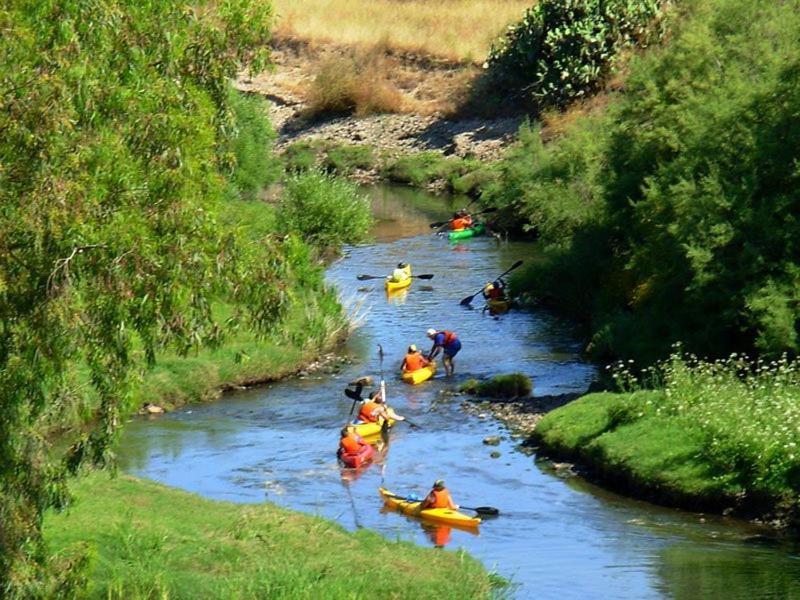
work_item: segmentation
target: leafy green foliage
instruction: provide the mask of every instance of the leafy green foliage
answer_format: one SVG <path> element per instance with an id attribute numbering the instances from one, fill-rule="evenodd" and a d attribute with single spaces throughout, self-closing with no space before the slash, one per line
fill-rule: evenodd
<path id="1" fill-rule="evenodd" d="M 106 464 L 129 389 L 129 374 L 168 346 L 182 354 L 201 344 L 219 345 L 228 326 L 240 325 L 267 332 L 285 312 L 289 299 L 280 283 L 284 249 L 272 238 L 259 245 L 244 243 L 238 230 L 220 227 L 216 216 L 227 186 L 224 177 L 235 169 L 236 114 L 230 103 L 229 81 L 247 60 L 260 69 L 269 35 L 269 5 L 238 0 L 221 3 L 199 3 L 71 0 L 33 3 L 20 0 L 6 3 L 0 13 L 3 35 L 0 68 L 0 322 L 0 386 L 3 390 L 3 417 L 0 428 L 0 595 L 15 597 L 69 595 L 81 579 L 74 569 L 83 561 L 46 566 L 40 528 L 43 511 L 68 504 L 67 478 L 86 463 Z M 70 439 L 67 451 L 56 450 L 41 434 L 46 423 L 57 422 L 88 391 L 77 388 L 66 367 L 76 362 L 86 365 L 89 388 L 98 398 L 95 426 Z M 211 305 L 217 299 L 242 307 L 235 319 L 226 323 L 216 319 Z"/>
<path id="2" fill-rule="evenodd" d="M 540 108 L 561 107 L 598 89 L 625 47 L 644 45 L 663 31 L 656 19 L 669 3 L 662 0 L 542 0 L 527 10 L 522 20 L 508 31 L 491 49 L 487 62 L 491 82 L 505 90 L 509 88 L 522 91 Z"/>
<path id="3" fill-rule="evenodd" d="M 336 145 L 328 149 L 326 157 L 323 163 L 323 167 L 327 169 L 338 173 L 344 175 L 348 174 L 358 169 L 366 169 L 370 168 L 374 165 L 375 161 L 374 153 L 371 147 L 364 145 L 343 145 Z"/>
<path id="4" fill-rule="evenodd" d="M 256 95 L 247 95 L 231 89 L 229 95 L 229 103 L 235 115 L 236 133 L 232 145 L 235 162 L 232 179 L 242 197 L 251 199 L 261 189 L 279 179 L 282 173 L 280 162 L 272 156 L 271 148 L 275 135 L 268 120 L 266 100 Z"/>
<path id="5" fill-rule="evenodd" d="M 358 193 L 355 185 L 343 179 L 332 176 L 319 171 L 311 171 L 290 176 L 286 182 L 286 189 L 280 204 L 280 210 L 283 226 L 286 231 L 296 233 L 320 248 L 335 247 L 343 243 L 353 244 L 362 241 L 367 233 L 372 221 L 371 211 L 368 198 Z"/>
<path id="6" fill-rule="evenodd" d="M 461 386 L 460 391 L 478 396 L 504 399 L 523 398 L 528 396 L 532 393 L 533 387 L 531 380 L 527 375 L 520 373 L 507 374 L 495 376 L 486 381 L 480 381 L 473 379 L 467 381 Z"/>
<path id="7" fill-rule="evenodd" d="M 491 188 L 484 200 L 517 210 L 544 241 L 544 257 L 511 285 L 527 288 L 534 297 L 558 305 L 586 321 L 592 331 L 591 349 L 596 356 L 635 357 L 644 363 L 667 356 L 672 342 L 683 341 L 689 351 L 716 357 L 734 350 L 756 350 L 768 356 L 800 351 L 800 234 L 796 135 L 800 132 L 800 59 L 795 34 L 800 26 L 799 2 L 766 4 L 737 0 L 697 0 L 686 5 L 667 46 L 631 60 L 625 92 L 604 115 L 579 119 L 560 138 L 546 146 L 522 136 L 522 143 L 500 166 L 509 188 Z"/>
<path id="8" fill-rule="evenodd" d="M 449 181 L 467 172 L 466 163 L 461 159 L 454 157 L 446 157 L 435 151 L 429 151 L 407 155 L 390 162 L 383 167 L 383 174 L 391 181 L 420 187 L 438 180 Z"/>

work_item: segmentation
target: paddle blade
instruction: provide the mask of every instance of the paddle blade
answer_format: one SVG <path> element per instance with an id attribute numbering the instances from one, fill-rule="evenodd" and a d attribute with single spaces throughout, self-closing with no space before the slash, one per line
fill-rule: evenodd
<path id="1" fill-rule="evenodd" d="M 355 391 L 348 388 L 345 388 L 344 392 L 347 397 L 355 401 L 363 401 L 361 394 L 362 385 L 358 385 Z"/>
<path id="2" fill-rule="evenodd" d="M 480 213 L 475 213 L 478 214 L 486 214 L 496 212 L 498 209 L 496 207 L 492 207 L 480 211 Z"/>
<path id="3" fill-rule="evenodd" d="M 469 296 L 461 300 L 460 303 L 461 306 L 465 306 L 471 304 L 471 303 L 474 298 L 476 294 L 473 294 L 475 295 Z"/>
<path id="4" fill-rule="evenodd" d="M 497 508 L 488 506 L 474 507 L 460 506 L 462 509 L 474 511 L 478 514 L 484 516 L 499 516 L 500 512 Z"/>
<path id="5" fill-rule="evenodd" d="M 432 223 L 428 226 L 432 229 L 436 228 L 441 227 L 447 223 L 446 221 L 444 222 L 438 222 Z"/>
<path id="6" fill-rule="evenodd" d="M 366 280 L 377 279 L 381 279 L 384 277 L 382 276 L 374 276 L 365 274 L 361 274 L 357 276 L 357 280 L 363 281 Z"/>
<path id="7" fill-rule="evenodd" d="M 428 280 L 432 279 L 434 276 L 434 274 L 421 274 L 423 275 L 418 275 L 412 276 L 419 279 Z"/>

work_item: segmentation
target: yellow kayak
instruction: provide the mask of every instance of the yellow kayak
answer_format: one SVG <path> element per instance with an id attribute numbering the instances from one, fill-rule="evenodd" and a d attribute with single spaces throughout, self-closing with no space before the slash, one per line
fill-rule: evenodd
<path id="1" fill-rule="evenodd" d="M 427 366 L 414 371 L 402 373 L 401 378 L 404 382 L 414 385 L 421 383 L 431 378 L 435 374 L 436 368 L 436 362 L 432 362 Z"/>
<path id="2" fill-rule="evenodd" d="M 406 278 L 399 281 L 394 281 L 391 277 L 387 277 L 385 283 L 386 291 L 391 292 L 399 290 L 404 289 L 410 286 L 412 282 L 411 273 L 411 266 L 409 265 L 403 269 L 406 274 Z"/>
<path id="3" fill-rule="evenodd" d="M 383 419 L 380 419 L 376 422 L 372 422 L 362 423 L 354 425 L 355 433 L 363 438 L 374 437 L 381 433 L 383 426 Z M 395 421 L 391 418 L 388 423 L 388 428 L 390 428 L 394 425 Z"/>
<path id="4" fill-rule="evenodd" d="M 502 314 L 509 311 L 511 307 L 511 302 L 508 300 L 491 299 L 486 301 L 486 304 L 491 313 L 496 314 Z"/>
<path id="5" fill-rule="evenodd" d="M 447 524 L 452 526 L 468 528 L 475 528 L 481 523 L 481 519 L 477 517 L 472 517 L 454 510 L 445 508 L 433 508 L 419 511 L 420 501 L 411 501 L 397 496 L 384 488 L 380 487 L 379 491 L 386 505 L 391 508 L 396 509 L 408 515 L 415 516 L 427 521 Z"/>

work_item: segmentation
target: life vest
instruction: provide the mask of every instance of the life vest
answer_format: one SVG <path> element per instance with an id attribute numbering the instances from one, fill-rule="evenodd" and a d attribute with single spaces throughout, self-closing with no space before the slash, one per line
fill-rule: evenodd
<path id="1" fill-rule="evenodd" d="M 498 287 L 493 286 L 488 292 L 488 298 L 495 300 L 501 300 L 505 298 L 505 294 L 503 289 Z"/>
<path id="2" fill-rule="evenodd" d="M 433 495 L 434 499 L 433 503 L 428 508 L 449 508 L 451 503 L 451 497 L 447 489 L 437 490 L 433 489 L 431 493 Z"/>
<path id="3" fill-rule="evenodd" d="M 358 418 L 360 420 L 366 422 L 378 422 L 378 417 L 372 413 L 380 406 L 377 402 L 368 401 L 362 405 Z"/>
<path id="4" fill-rule="evenodd" d="M 405 357 L 405 371 L 415 371 L 420 369 L 424 367 L 426 362 L 422 354 L 418 352 L 408 353 Z"/>
<path id="5" fill-rule="evenodd" d="M 471 221 L 469 221 L 465 218 L 458 218 L 451 220 L 451 229 L 455 231 L 459 230 L 463 230 L 471 225 Z"/>
<path id="6" fill-rule="evenodd" d="M 359 452 L 363 444 L 358 436 L 354 434 L 349 434 L 349 435 L 340 439 L 340 449 L 342 453 L 353 454 Z"/>
<path id="7" fill-rule="evenodd" d="M 445 330 L 442 330 L 436 333 L 443 333 L 445 337 L 441 346 L 445 347 L 449 346 L 453 341 L 457 339 L 456 333 Z"/>

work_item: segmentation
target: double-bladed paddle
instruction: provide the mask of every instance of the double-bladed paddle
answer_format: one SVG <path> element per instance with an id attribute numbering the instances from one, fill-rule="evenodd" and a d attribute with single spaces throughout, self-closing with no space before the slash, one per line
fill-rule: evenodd
<path id="1" fill-rule="evenodd" d="M 357 275 L 357 279 L 361 281 L 375 279 L 384 279 L 388 276 L 382 275 L 383 276 L 378 276 L 363 274 Z M 435 274 L 424 274 L 420 275 L 411 275 L 410 278 L 416 278 L 425 280 L 429 280 L 433 278 Z"/>
<path id="2" fill-rule="evenodd" d="M 448 224 L 451 221 L 449 220 L 445 221 L 432 223 L 428 226 L 432 229 L 436 229 Z M 473 214 L 474 216 L 496 212 L 498 209 L 493 207 L 492 208 L 488 208 Z"/>
<path id="3" fill-rule="evenodd" d="M 475 512 L 480 515 L 489 516 L 499 516 L 500 512 L 497 508 L 489 506 L 470 507 L 459 505 L 460 509 L 470 510 Z M 419 500 L 415 498 L 411 498 L 387 493 L 387 496 L 397 499 L 412 502 L 418 502 Z"/>
<path id="4" fill-rule="evenodd" d="M 496 280 L 500 279 L 509 273 L 523 264 L 523 260 L 518 260 L 507 270 L 495 279 Z M 465 306 L 470 304 L 474 298 L 476 296 L 483 291 L 484 288 L 482 286 L 481 290 L 470 296 L 466 297 L 460 301 L 460 305 Z"/>

